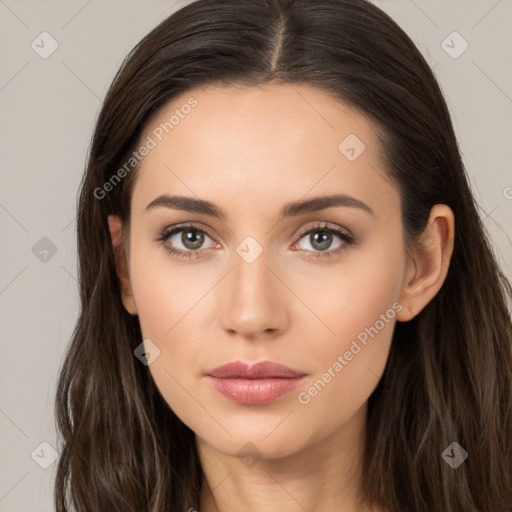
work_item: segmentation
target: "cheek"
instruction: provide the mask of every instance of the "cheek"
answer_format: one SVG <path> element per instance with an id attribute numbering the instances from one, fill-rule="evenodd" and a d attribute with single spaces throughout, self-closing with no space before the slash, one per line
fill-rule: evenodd
<path id="1" fill-rule="evenodd" d="M 184 321 L 189 313 L 207 290 L 207 283 L 202 285 L 197 280 L 197 274 L 177 265 L 171 256 L 167 254 L 164 248 L 155 246 L 147 248 L 137 247 L 133 250 L 131 260 L 131 283 L 143 336 L 149 338 L 154 338 L 163 342 L 172 339 L 178 326 Z"/>
<path id="2" fill-rule="evenodd" d="M 308 358 L 315 371 L 311 378 L 301 390 L 305 393 L 298 402 L 312 405 L 311 409 L 317 409 L 317 414 L 326 414 L 325 408 L 331 408 L 333 401 L 344 404 L 337 410 L 337 416 L 353 413 L 364 403 L 375 388 L 384 370 L 390 348 L 397 312 L 403 307 L 397 302 L 400 294 L 404 260 L 394 244 L 384 244 L 383 240 L 376 240 L 373 247 L 355 251 L 337 266 L 333 266 L 330 272 L 315 275 L 316 279 L 308 279 L 309 289 L 308 303 L 322 322 L 312 322 L 309 331 L 314 342 L 309 343 Z M 313 332 L 314 323 L 318 328 Z"/>
<path id="3" fill-rule="evenodd" d="M 159 356 L 150 364 L 149 370 L 156 386 L 166 402 L 182 421 L 191 427 L 205 421 L 204 413 L 200 408 L 191 406 L 191 396 L 198 396 L 200 391 L 196 377 L 198 355 L 205 337 L 198 336 L 196 315 L 201 309 L 201 299 L 210 287 L 207 283 L 191 284 L 194 277 L 193 273 L 181 272 L 169 264 L 150 263 L 149 259 L 140 259 L 145 262 L 138 267 L 137 255 L 133 259 L 134 276 L 132 280 L 132 288 L 137 306 L 137 310 L 143 338 L 151 340 L 160 350 Z"/>
<path id="4" fill-rule="evenodd" d="M 384 337 L 389 336 L 389 324 L 396 318 L 396 310 L 401 308 L 397 305 L 393 306 L 400 296 L 402 282 L 404 258 L 396 248 L 399 244 L 390 243 L 388 236 L 387 241 L 376 239 L 364 247 L 351 249 L 332 266 L 316 267 L 312 265 L 289 274 L 288 281 L 316 318 L 309 314 L 302 321 L 307 330 L 307 322 L 311 324 L 310 332 L 316 326 L 316 339 L 321 339 L 321 353 L 330 354 L 334 351 L 341 350 L 361 333 L 364 340 L 364 330 L 377 323 L 377 329 L 383 331 Z"/>
<path id="5" fill-rule="evenodd" d="M 204 266 L 202 270 L 193 264 L 180 264 L 170 258 L 164 248 L 134 249 L 131 260 L 132 290 L 135 300 L 143 339 L 149 339 L 156 344 L 160 351 L 159 357 L 149 366 L 158 387 L 164 386 L 176 396 L 180 395 L 180 387 L 170 375 L 189 388 L 194 385 L 196 376 L 203 368 L 200 356 L 208 347 L 208 338 L 206 318 L 215 306 L 211 299 L 215 293 L 214 285 L 218 280 L 218 271 Z"/>

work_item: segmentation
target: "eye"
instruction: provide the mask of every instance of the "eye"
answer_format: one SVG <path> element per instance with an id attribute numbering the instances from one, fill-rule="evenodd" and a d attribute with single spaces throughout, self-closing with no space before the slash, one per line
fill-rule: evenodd
<path id="1" fill-rule="evenodd" d="M 157 241 L 161 242 L 169 253 L 180 258 L 193 258 L 200 257 L 208 248 L 202 247 L 206 239 L 210 239 L 213 243 L 212 248 L 216 244 L 205 230 L 191 224 L 186 224 L 168 228 L 161 233 Z M 346 231 L 340 227 L 325 224 L 304 228 L 299 234 L 299 241 L 294 245 L 299 246 L 300 240 L 305 239 L 312 249 L 303 249 L 313 257 L 331 257 L 336 255 L 342 251 L 347 245 L 356 244 L 355 239 Z M 335 237 L 340 241 L 334 249 L 330 248 Z M 168 241 L 172 243 L 164 243 Z"/>
<path id="2" fill-rule="evenodd" d="M 180 225 L 163 231 L 157 241 L 162 242 L 169 253 L 182 258 L 194 258 L 200 256 L 205 249 L 201 247 L 207 238 L 213 241 L 211 237 L 202 229 L 190 224 L 185 225 Z M 169 240 L 171 245 L 164 243 Z"/>
<path id="3" fill-rule="evenodd" d="M 316 257 L 331 257 L 339 253 L 348 245 L 354 244 L 355 242 L 354 238 L 345 230 L 337 226 L 329 226 L 325 224 L 306 228 L 299 233 L 300 239 L 298 243 L 303 239 L 310 245 L 311 249 L 306 248 L 306 251 L 311 253 L 311 256 Z M 340 240 L 339 244 L 333 249 L 331 248 L 333 241 L 336 237 Z"/>

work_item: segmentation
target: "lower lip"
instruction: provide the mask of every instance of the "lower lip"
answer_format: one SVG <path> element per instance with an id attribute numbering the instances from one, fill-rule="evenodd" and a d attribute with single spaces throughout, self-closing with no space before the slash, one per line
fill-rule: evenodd
<path id="1" fill-rule="evenodd" d="M 219 392 L 228 398 L 237 403 L 245 405 L 262 405 L 271 403 L 281 396 L 296 388 L 305 377 L 305 376 L 294 378 L 265 378 L 255 379 L 233 378 L 217 378 L 208 376 L 211 383 Z"/>

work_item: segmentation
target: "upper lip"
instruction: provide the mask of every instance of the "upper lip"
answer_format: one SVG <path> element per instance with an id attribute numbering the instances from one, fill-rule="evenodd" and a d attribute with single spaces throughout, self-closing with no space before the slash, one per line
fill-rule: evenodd
<path id="1" fill-rule="evenodd" d="M 241 361 L 233 361 L 215 368 L 207 373 L 208 376 L 219 378 L 241 378 L 252 379 L 275 378 L 295 378 L 304 376 L 306 374 L 277 363 L 269 361 L 264 361 L 251 364 Z"/>

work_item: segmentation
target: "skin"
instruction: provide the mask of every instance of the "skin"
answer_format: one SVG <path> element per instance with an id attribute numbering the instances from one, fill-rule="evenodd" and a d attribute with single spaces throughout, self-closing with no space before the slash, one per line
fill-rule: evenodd
<path id="1" fill-rule="evenodd" d="M 407 321 L 417 315 L 439 291 L 446 276 L 453 248 L 454 220 L 452 211 L 446 205 L 435 205 L 423 238 L 406 254 L 400 214 L 400 194 L 386 175 L 373 123 L 362 114 L 314 87 L 271 83 L 259 88 L 200 88 L 176 98 L 150 120 L 141 141 L 193 95 L 199 104 L 143 159 L 133 191 L 128 245 L 117 256 L 125 309 L 139 318 L 143 335 L 158 347 L 161 354 L 148 366 L 158 388 L 176 415 L 194 431 L 205 477 L 199 510 L 294 512 L 298 510 L 351 512 L 369 510 L 357 504 L 361 473 L 358 466 L 364 444 L 367 403 L 384 370 L 396 321 Z M 233 360 L 278 362 L 308 375 L 299 387 L 267 405 L 250 406 L 237 404 L 217 392 L 203 375 L 206 371 Z M 373 326 L 389 308 L 396 314 L 306 405 L 297 398 L 321 378 L 366 327 Z M 369 205 L 375 214 L 356 207 L 338 206 L 279 220 L 278 213 L 285 203 L 338 193 L 347 194 Z M 146 205 L 164 192 L 209 200 L 226 211 L 226 219 L 159 206 L 145 212 Z M 207 232 L 198 258 L 182 259 L 166 252 L 166 244 L 185 251 L 198 250 L 183 244 L 180 232 L 164 243 L 155 241 L 167 227 L 190 221 Z M 308 235 L 296 236 L 300 228 L 326 224 L 347 229 L 357 242 L 347 246 L 335 233 L 327 250 L 334 254 L 332 258 L 311 256 L 323 253 Z M 351 133 L 365 143 L 365 150 L 352 162 L 337 147 Z M 254 238 L 264 251 L 250 264 L 235 251 L 248 235 Z M 118 217 L 109 217 L 114 247 L 120 248 L 123 227 Z M 393 303 L 400 304 L 400 312 L 392 309 Z"/>

